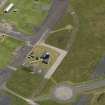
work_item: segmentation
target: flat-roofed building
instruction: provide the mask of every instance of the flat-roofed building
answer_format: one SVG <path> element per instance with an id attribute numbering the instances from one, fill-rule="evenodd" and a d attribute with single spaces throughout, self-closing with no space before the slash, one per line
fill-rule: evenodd
<path id="1" fill-rule="evenodd" d="M 5 13 L 9 12 L 14 6 L 13 2 L 12 4 L 11 2 L 4 10 Z"/>

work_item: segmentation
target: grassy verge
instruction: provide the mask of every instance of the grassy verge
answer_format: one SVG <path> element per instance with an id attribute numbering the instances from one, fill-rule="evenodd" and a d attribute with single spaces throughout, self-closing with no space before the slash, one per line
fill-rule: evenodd
<path id="1" fill-rule="evenodd" d="M 14 50 L 18 47 L 22 45 L 23 44 L 19 41 L 12 39 L 8 37 L 7 36 L 3 42 L 0 42 L 0 68 L 1 68 L 5 67 L 9 62 L 10 64 L 10 59 L 12 58 L 12 54 Z M 2 40 L 1 38 L 0 40 Z"/>

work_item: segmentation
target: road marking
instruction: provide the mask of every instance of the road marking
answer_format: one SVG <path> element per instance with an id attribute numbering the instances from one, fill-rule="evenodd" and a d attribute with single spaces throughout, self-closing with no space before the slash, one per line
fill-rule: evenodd
<path id="1" fill-rule="evenodd" d="M 9 65 L 10 66 L 6 66 L 10 69 L 16 71 L 18 69 L 14 67 Z"/>

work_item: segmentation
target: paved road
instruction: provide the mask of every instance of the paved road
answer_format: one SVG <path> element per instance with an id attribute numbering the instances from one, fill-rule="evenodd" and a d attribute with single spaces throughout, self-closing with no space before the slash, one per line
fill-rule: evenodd
<path id="1" fill-rule="evenodd" d="M 105 80 L 99 80 L 92 82 L 88 83 L 84 83 L 79 85 L 76 87 L 75 86 L 76 90 L 75 93 L 77 91 L 79 93 L 86 91 L 87 91 L 100 88 L 103 87 L 105 87 Z"/>
<path id="2" fill-rule="evenodd" d="M 14 71 L 8 68 L 3 68 L 5 69 L 0 70 L 0 89 L 1 87 L 11 75 Z"/>
<path id="3" fill-rule="evenodd" d="M 26 35 L 22 33 L 14 31 L 2 30 L 0 28 L 0 32 L 6 34 L 10 37 L 14 38 L 14 39 L 22 41 L 26 41 L 30 40 L 31 37 L 28 35 Z"/>

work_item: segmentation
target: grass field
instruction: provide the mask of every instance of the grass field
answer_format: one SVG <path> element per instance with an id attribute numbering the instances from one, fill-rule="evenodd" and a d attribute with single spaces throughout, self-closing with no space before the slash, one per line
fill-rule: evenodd
<path id="1" fill-rule="evenodd" d="M 19 41 L 12 39 L 8 37 L 7 36 L 3 42 L 0 42 L 0 69 L 4 67 L 9 63 L 10 63 L 10 59 L 12 58 L 12 54 L 14 50 L 18 47 L 22 45 L 23 44 Z M 1 40 L 1 39 L 0 38 L 0 40 Z"/>
<path id="2" fill-rule="evenodd" d="M 79 98 L 79 96 L 76 96 L 75 99 L 68 103 L 62 103 L 56 102 L 56 101 L 52 99 L 45 100 L 39 101 L 41 100 L 37 101 L 35 101 L 41 105 L 75 105 L 75 101 L 76 103 Z M 42 94 L 39 95 L 43 96 L 50 96 L 51 94 L 51 90 L 58 84 L 55 84 L 52 80 L 53 78 L 49 80 L 47 85 L 46 86 L 43 90 Z M 36 97 L 36 99 L 37 99 L 37 98 Z"/>
<path id="3" fill-rule="evenodd" d="M 28 71 L 24 69 L 20 69 L 19 71 L 18 69 L 8 81 L 7 83 L 7 87 L 18 94 L 24 96 L 25 97 L 29 97 L 34 94 L 39 87 L 39 85 L 42 79 L 42 76 L 41 76 L 37 74 L 33 74 Z"/>
<path id="4" fill-rule="evenodd" d="M 36 62 L 32 64 L 35 65 L 45 70 L 50 68 L 54 63 L 59 55 L 57 52 L 50 48 L 39 45 L 37 46 L 34 48 L 33 48 L 32 52 L 34 53 L 32 55 L 35 57 L 31 59 L 28 59 L 28 61 L 31 61 L 29 62 L 34 61 Z M 51 56 L 50 57 L 48 64 L 46 64 L 41 61 L 36 60 L 37 56 L 39 59 L 43 54 L 44 53 L 46 52 L 49 52 Z"/>
<path id="5" fill-rule="evenodd" d="M 89 103 L 88 105 L 105 105 L 105 93 L 99 93 L 101 94 L 94 95 L 92 99 Z"/>
<path id="6" fill-rule="evenodd" d="M 68 30 L 64 30 L 64 31 L 57 32 L 52 34 L 49 34 L 49 36 L 47 40 L 46 39 L 46 43 L 50 44 L 59 48 L 64 49 L 65 49 L 66 46 L 69 42 L 69 40 L 71 36 L 70 35 L 71 31 L 69 32 Z M 61 18 L 61 20 L 59 20 L 57 25 L 55 26 L 54 30 L 58 30 L 68 25 L 73 25 L 73 23 L 72 16 L 67 12 L 64 17 Z"/>
<path id="7" fill-rule="evenodd" d="M 18 31 L 28 34 L 33 34 L 35 31 L 40 25 L 43 21 L 47 15 L 48 11 L 46 9 L 46 11 L 42 9 L 45 8 L 50 7 L 50 0 L 39 0 L 39 2 L 37 5 L 34 0 L 18 0 L 20 1 L 16 0 L 8 0 L 7 4 L 5 5 L 7 5 L 12 2 L 13 4 L 14 2 L 14 6 L 13 10 L 12 9 L 9 13 L 3 14 L 3 12 L 2 14 L 3 10 L 1 10 L 0 21 L 4 20 L 9 23 L 13 25 L 16 29 Z M 13 12 L 16 8 L 17 12 Z"/>
<path id="8" fill-rule="evenodd" d="M 39 102 L 40 105 L 73 105 L 70 103 L 66 104 L 62 104 L 61 102 L 61 104 L 51 100 L 49 100 L 45 101 Z"/>
<path id="9" fill-rule="evenodd" d="M 105 2 L 104 0 L 83 0 L 76 1 L 78 0 L 70 0 L 71 4 L 75 10 L 78 16 L 79 22 L 79 30 L 77 34 L 77 37 L 71 51 L 67 56 L 61 65 L 56 72 L 54 76 L 55 79 L 60 82 L 63 81 L 71 81 L 76 83 L 78 82 L 88 81 L 91 75 L 94 71 L 97 63 L 99 62 L 101 57 L 105 54 L 105 29 L 104 31 L 105 17 L 104 11 L 105 5 L 104 6 Z M 51 38 L 54 46 L 56 42 L 57 47 L 58 46 L 64 46 L 60 43 L 55 41 L 60 39 L 57 39 L 51 37 L 46 41 L 50 43 Z M 68 18 L 68 24 L 70 20 Z M 61 39 L 64 40 L 64 39 L 65 38 Z M 67 21 L 66 19 L 65 22 Z"/>

